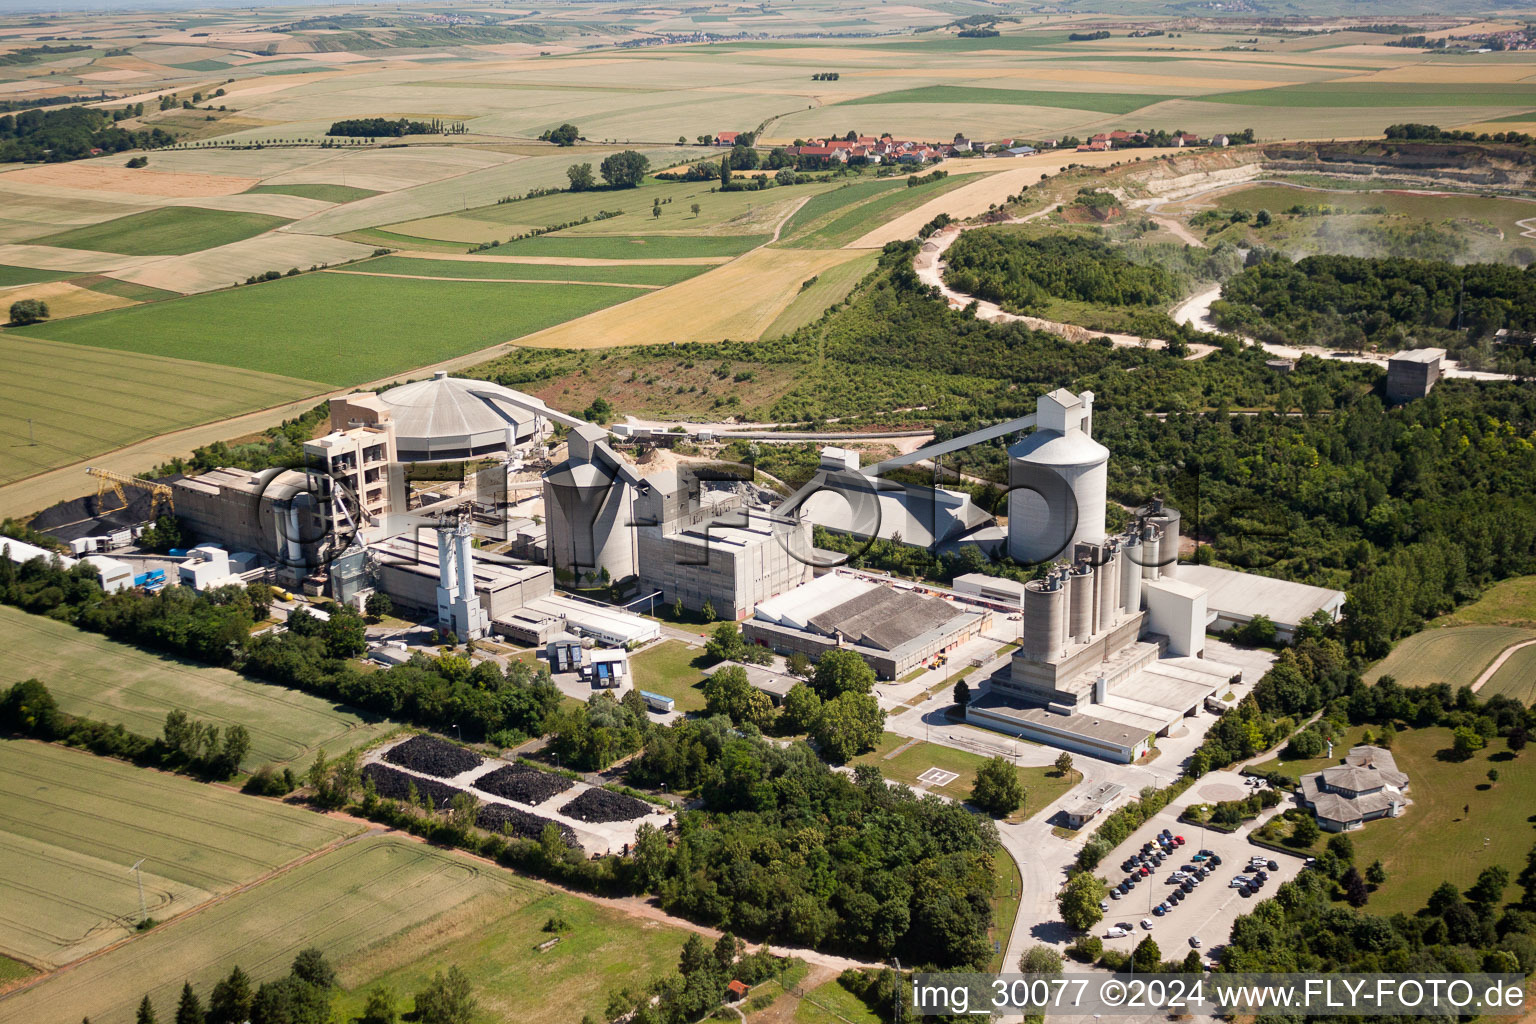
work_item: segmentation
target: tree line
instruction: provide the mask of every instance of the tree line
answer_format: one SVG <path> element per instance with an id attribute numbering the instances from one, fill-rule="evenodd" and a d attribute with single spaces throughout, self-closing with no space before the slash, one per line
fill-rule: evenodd
<path id="1" fill-rule="evenodd" d="M 387 118 L 374 117 L 341 120 L 333 123 L 325 133 L 329 136 L 343 137 L 390 138 L 421 134 L 437 134 L 443 131 L 443 122 L 434 118 L 430 123 L 402 118 L 392 120 Z"/>
<path id="2" fill-rule="evenodd" d="M 94 151 L 112 152 L 163 147 L 176 141 L 174 136 L 159 128 L 151 128 L 132 131 L 117 126 L 112 112 L 83 106 L 71 106 L 60 109 L 38 109 L 0 115 L 0 162 L 63 162 L 91 156 Z"/>

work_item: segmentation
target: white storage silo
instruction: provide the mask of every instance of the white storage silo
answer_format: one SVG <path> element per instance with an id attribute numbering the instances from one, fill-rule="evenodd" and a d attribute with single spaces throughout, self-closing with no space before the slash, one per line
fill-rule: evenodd
<path id="1" fill-rule="evenodd" d="M 1104 539 L 1106 503 L 1108 450 L 1091 437 L 1092 392 L 1075 395 L 1060 389 L 1037 400 L 1037 430 L 1010 448 L 1008 520 L 1008 554 L 1019 563 L 1033 564 L 1059 557 L 1070 557 L 1078 541 L 1099 542 Z"/>

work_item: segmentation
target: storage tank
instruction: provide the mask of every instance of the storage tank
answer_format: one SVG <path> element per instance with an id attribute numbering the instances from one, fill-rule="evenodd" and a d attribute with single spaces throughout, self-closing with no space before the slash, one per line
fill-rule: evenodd
<path id="1" fill-rule="evenodd" d="M 1123 600 L 1119 576 L 1120 558 L 1118 543 L 1111 541 L 1104 562 L 1096 568 L 1096 577 L 1100 598 L 1096 631 L 1103 632 L 1115 624 L 1121 618 L 1120 611 Z"/>
<path id="2" fill-rule="evenodd" d="M 1122 544 L 1119 561 L 1121 596 L 1121 607 L 1126 614 L 1133 614 L 1140 610 L 1140 585 L 1141 575 L 1136 560 L 1140 557 L 1141 543 L 1138 534 L 1132 533 L 1126 536 Z"/>
<path id="3" fill-rule="evenodd" d="M 1037 404 L 1037 430 L 1009 448 L 1008 552 L 1018 563 L 1035 564 L 1057 557 L 1070 557 L 1076 541 L 1101 542 L 1105 535 L 1108 450 L 1092 438 L 1085 427 L 1091 423 L 1091 395 L 1077 396 L 1063 390 L 1042 397 Z"/>
<path id="4" fill-rule="evenodd" d="M 1020 647 L 1022 652 L 1034 658 L 1047 659 L 1054 657 L 1061 652 L 1068 589 L 1055 573 L 1043 579 L 1030 581 L 1025 586 L 1024 604 Z"/>
<path id="5" fill-rule="evenodd" d="M 1075 642 L 1083 642 L 1089 639 L 1093 633 L 1093 567 L 1083 565 L 1072 569 L 1070 600 L 1070 635 Z"/>
<path id="6" fill-rule="evenodd" d="M 1180 537 L 1181 516 L 1178 510 L 1165 506 L 1150 521 L 1158 525 L 1161 531 L 1161 538 L 1158 559 L 1161 577 L 1175 577 L 1177 573 L 1177 566 Z"/>
<path id="7" fill-rule="evenodd" d="M 1150 523 L 1145 523 L 1140 527 L 1142 540 L 1139 556 L 1141 563 L 1141 576 L 1145 579 L 1156 579 L 1160 576 L 1158 563 L 1160 559 L 1161 545 L 1158 527 Z"/>

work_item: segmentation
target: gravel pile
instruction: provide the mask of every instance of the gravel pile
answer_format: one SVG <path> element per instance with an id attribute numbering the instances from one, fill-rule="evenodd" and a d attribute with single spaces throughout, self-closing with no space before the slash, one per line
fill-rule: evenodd
<path id="1" fill-rule="evenodd" d="M 477 767 L 483 763 L 483 758 L 469 750 L 433 736 L 420 734 L 392 748 L 384 754 L 384 759 L 394 764 L 441 778 L 450 778 Z"/>
<path id="2" fill-rule="evenodd" d="M 380 797 L 397 800 L 408 800 L 413 785 L 418 796 L 430 799 L 435 809 L 440 810 L 447 808 L 455 796 L 464 791 L 437 781 L 417 777 L 383 764 L 371 763 L 363 767 L 361 774 L 363 778 L 372 780 L 376 792 Z"/>
<path id="3" fill-rule="evenodd" d="M 497 796 L 531 805 L 539 804 L 575 785 L 570 779 L 523 764 L 510 764 L 482 776 L 474 782 L 475 788 Z"/>
<path id="4" fill-rule="evenodd" d="M 624 821 L 641 817 L 654 811 L 651 805 L 639 799 L 600 788 L 591 788 L 559 808 L 561 813 L 581 821 L 592 823 Z"/>
<path id="5" fill-rule="evenodd" d="M 555 824 L 567 845 L 576 849 L 579 845 L 575 833 L 569 826 L 504 804 L 488 803 L 480 807 L 476 817 L 476 825 L 491 832 L 537 840 L 541 839 L 545 828 L 551 824 Z"/>

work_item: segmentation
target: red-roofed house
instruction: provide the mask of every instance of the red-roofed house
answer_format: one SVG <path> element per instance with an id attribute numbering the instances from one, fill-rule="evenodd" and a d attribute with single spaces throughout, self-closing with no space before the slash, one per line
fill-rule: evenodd
<path id="1" fill-rule="evenodd" d="M 739 980 L 732 980 L 726 987 L 726 1002 L 736 1002 L 746 997 L 750 990 L 746 984 Z"/>
<path id="2" fill-rule="evenodd" d="M 725 131 L 717 133 L 716 138 L 716 145 L 721 146 L 734 146 L 741 133 L 737 131 Z"/>

